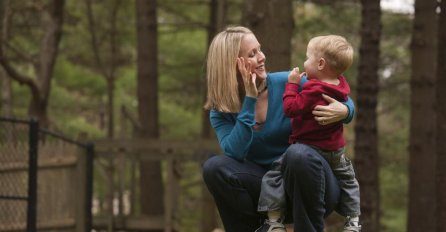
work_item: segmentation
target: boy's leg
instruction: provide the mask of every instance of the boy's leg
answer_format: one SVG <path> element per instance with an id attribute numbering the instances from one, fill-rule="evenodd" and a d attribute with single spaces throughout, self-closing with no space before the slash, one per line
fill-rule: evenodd
<path id="1" fill-rule="evenodd" d="M 341 189 L 341 196 L 339 204 L 336 210 L 339 214 L 345 217 L 358 217 L 360 214 L 360 199 L 359 184 L 355 177 L 355 174 L 352 163 L 345 155 L 345 148 L 343 147 L 336 151 L 324 151 L 316 147 L 312 146 L 330 165 L 330 167 L 338 180 L 339 180 Z"/>
<path id="2" fill-rule="evenodd" d="M 330 162 L 331 167 L 335 176 L 339 179 L 341 188 L 341 199 L 337 209 L 338 213 L 344 216 L 349 217 L 358 217 L 360 214 L 360 193 L 359 184 L 356 178 L 353 166 L 351 161 L 345 155 L 344 150 L 334 153 L 333 153 L 331 158 L 333 162 Z"/>
<path id="3" fill-rule="evenodd" d="M 268 218 L 262 226 L 254 232 L 286 232 L 286 228 L 282 223 L 284 219 L 285 205 L 285 200 L 286 196 L 284 191 L 283 180 L 281 170 L 281 166 L 283 158 L 282 155 L 279 159 L 274 161 L 270 170 L 266 173 L 262 179 L 261 189 L 258 206 L 258 211 L 266 214 Z"/>
<path id="4" fill-rule="evenodd" d="M 270 170 L 266 173 L 262 179 L 261 191 L 260 194 L 258 207 L 258 211 L 266 213 L 267 212 L 272 211 L 280 213 L 283 213 L 285 208 L 285 199 L 286 197 L 283 184 L 283 180 L 281 171 L 281 167 L 283 156 L 281 156 L 278 160 L 274 161 Z M 275 214 L 270 215 L 275 217 Z"/>

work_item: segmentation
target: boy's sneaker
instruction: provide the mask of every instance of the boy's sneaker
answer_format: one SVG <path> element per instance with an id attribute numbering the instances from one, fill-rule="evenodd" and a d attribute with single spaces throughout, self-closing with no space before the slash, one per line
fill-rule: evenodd
<path id="1" fill-rule="evenodd" d="M 358 221 L 353 221 L 352 222 L 351 217 L 347 217 L 347 219 L 344 225 L 344 227 L 343 232 L 361 232 L 361 226 Z"/>
<path id="2" fill-rule="evenodd" d="M 286 232 L 286 229 L 284 225 L 280 222 L 273 221 L 275 222 L 270 221 L 267 219 L 263 225 L 256 230 L 254 231 L 257 232 Z"/>

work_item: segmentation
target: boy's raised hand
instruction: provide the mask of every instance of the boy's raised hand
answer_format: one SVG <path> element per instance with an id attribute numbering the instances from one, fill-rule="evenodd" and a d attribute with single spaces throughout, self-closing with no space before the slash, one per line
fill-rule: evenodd
<path id="1" fill-rule="evenodd" d="M 291 71 L 290 72 L 288 78 L 288 82 L 291 83 L 298 84 L 300 82 L 302 74 L 300 73 L 299 68 L 300 67 L 296 67 Z"/>

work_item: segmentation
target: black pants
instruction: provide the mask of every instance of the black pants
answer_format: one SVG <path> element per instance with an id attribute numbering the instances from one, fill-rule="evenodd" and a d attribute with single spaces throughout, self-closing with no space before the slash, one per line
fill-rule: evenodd
<path id="1" fill-rule="evenodd" d="M 308 146 L 299 144 L 291 146 L 285 153 L 282 169 L 285 190 L 287 197 L 287 221 L 293 221 L 295 231 L 312 232 L 322 232 L 324 228 L 324 218 L 330 214 L 337 204 L 340 194 L 339 185 L 328 164 L 315 150 Z M 258 228 L 263 222 L 265 215 L 257 213 L 257 206 L 262 178 L 268 169 L 247 161 L 238 161 L 226 156 L 214 156 L 205 162 L 203 169 L 204 180 L 216 203 L 225 228 L 226 232 L 250 232 Z M 294 154 L 288 156 L 288 152 Z"/>

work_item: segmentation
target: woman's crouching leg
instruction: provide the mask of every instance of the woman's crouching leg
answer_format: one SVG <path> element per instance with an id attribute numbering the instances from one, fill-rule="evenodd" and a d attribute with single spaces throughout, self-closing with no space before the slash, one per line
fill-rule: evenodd
<path id="1" fill-rule="evenodd" d="M 266 170 L 260 166 L 246 161 L 238 161 L 226 156 L 214 156 L 207 160 L 203 166 L 203 177 L 206 185 L 213 196 L 220 214 L 222 221 L 227 232 L 236 232 L 253 231 L 260 226 L 263 221 L 264 217 L 256 211 L 260 192 L 261 180 Z"/>

